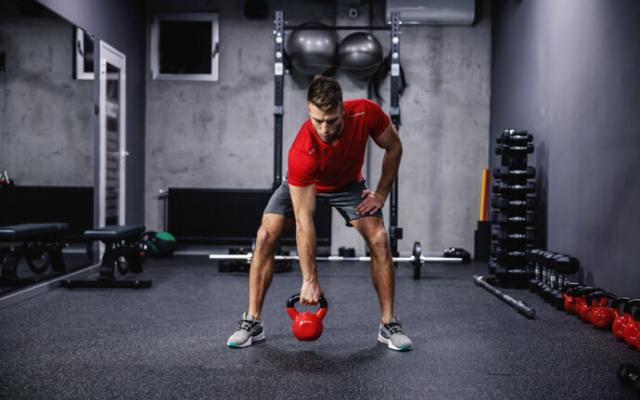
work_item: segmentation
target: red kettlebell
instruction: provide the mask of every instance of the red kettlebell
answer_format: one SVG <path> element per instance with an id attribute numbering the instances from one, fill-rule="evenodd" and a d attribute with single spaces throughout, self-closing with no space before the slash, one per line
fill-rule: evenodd
<path id="1" fill-rule="evenodd" d="M 583 287 L 578 284 L 568 284 L 562 293 L 564 310 L 571 314 L 575 313 L 575 291 L 580 289 Z"/>
<path id="2" fill-rule="evenodd" d="M 612 301 L 610 305 L 610 310 L 613 320 L 611 328 L 612 331 L 615 335 L 615 331 L 617 324 L 619 324 L 618 320 L 622 317 L 622 313 L 620 311 L 621 305 L 623 311 L 626 304 L 630 299 L 627 297 L 619 297 Z"/>
<path id="3" fill-rule="evenodd" d="M 638 311 L 638 305 L 640 305 L 640 300 L 634 300 L 627 303 L 627 304 L 630 317 L 629 321 L 624 327 L 623 335 L 626 342 L 630 345 L 635 347 L 637 341 L 640 336 L 640 322 L 637 321 L 640 319 Z"/>
<path id="4" fill-rule="evenodd" d="M 613 318 L 612 309 L 609 305 L 609 301 L 613 302 L 617 297 L 611 293 L 605 292 L 600 292 L 589 295 L 592 299 L 591 301 L 592 307 L 589 314 L 590 322 L 594 327 L 602 329 L 610 329 L 613 322 Z"/>
<path id="5" fill-rule="evenodd" d="M 575 312 L 577 316 L 585 321 L 589 321 L 587 316 L 585 320 L 585 316 L 589 310 L 589 306 L 587 303 L 587 295 L 597 291 L 601 290 L 596 288 L 590 287 L 584 287 L 577 291 L 577 296 L 575 299 Z"/>
<path id="6" fill-rule="evenodd" d="M 328 306 L 326 299 L 322 296 L 319 298 L 320 307 L 315 313 L 311 312 L 298 312 L 295 307 L 295 303 L 300 302 L 300 294 L 292 295 L 287 302 L 287 312 L 293 321 L 292 326 L 293 335 L 299 340 L 304 341 L 313 341 L 318 339 L 321 335 L 323 331 L 323 325 L 322 321 L 327 312 Z"/>
<path id="7" fill-rule="evenodd" d="M 640 337 L 640 323 L 636 320 L 632 320 L 624 327 L 624 339 L 630 346 L 635 347 L 637 342 Z"/>
<path id="8" fill-rule="evenodd" d="M 635 302 L 636 306 L 640 301 L 639 299 L 635 299 L 624 302 L 622 300 L 620 304 L 624 304 L 621 311 L 618 315 L 616 307 L 616 318 L 615 318 L 612 326 L 612 330 L 614 334 L 618 339 L 623 340 L 625 339 L 624 331 L 626 326 L 629 322 L 633 320 L 631 312 Z"/>

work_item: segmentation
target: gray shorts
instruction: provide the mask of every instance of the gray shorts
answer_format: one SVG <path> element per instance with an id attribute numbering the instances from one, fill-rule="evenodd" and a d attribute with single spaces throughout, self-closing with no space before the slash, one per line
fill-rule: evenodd
<path id="1" fill-rule="evenodd" d="M 352 226 L 349 222 L 367 216 L 382 217 L 381 209 L 371 214 L 361 215 L 356 212 L 356 208 L 362 199 L 362 192 L 367 189 L 365 180 L 361 180 L 352 184 L 340 192 L 324 193 L 317 193 L 316 198 L 320 203 L 327 204 L 335 208 L 341 214 L 348 226 Z M 285 180 L 281 186 L 273 193 L 264 211 L 265 214 L 268 213 L 278 214 L 293 217 L 293 207 L 290 194 L 288 182 Z"/>

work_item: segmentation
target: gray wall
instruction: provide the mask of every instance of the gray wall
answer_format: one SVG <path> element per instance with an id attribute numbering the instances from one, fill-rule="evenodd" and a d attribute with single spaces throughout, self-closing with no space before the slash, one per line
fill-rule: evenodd
<path id="1" fill-rule="evenodd" d="M 551 250 L 569 253 L 580 258 L 583 270 L 580 277 L 584 282 L 597 285 L 621 295 L 640 296 L 640 271 L 637 267 L 640 251 L 637 245 L 640 228 L 638 208 L 640 201 L 640 171 L 637 163 L 640 152 L 640 113 L 640 81 L 638 77 L 640 24 L 640 3 L 632 0 L 555 0 L 551 1 L 511 0 L 497 3 L 494 12 L 491 124 L 492 146 L 495 135 L 506 128 L 529 129 L 535 138 L 536 151 L 532 160 L 539 173 L 538 182 L 541 187 L 539 214 L 542 220 L 539 230 L 541 242 Z"/>
<path id="2" fill-rule="evenodd" d="M 6 70 L 0 73 L 0 170 L 7 170 L 16 183 L 22 185 L 93 186 L 93 87 L 90 81 L 73 80 L 73 25 L 43 8 L 38 15 L 22 13 L 17 6 L 17 1 L 7 1 L 0 4 L 0 49 L 6 53 Z"/>
<path id="3" fill-rule="evenodd" d="M 343 12 L 330 2 L 272 2 L 268 20 L 251 22 L 242 16 L 242 2 L 186 1 L 147 1 L 147 12 L 204 11 L 220 13 L 220 81 L 213 83 L 194 83 L 149 80 L 147 86 L 147 139 L 146 224 L 153 229 L 161 226 L 161 205 L 157 198 L 158 190 L 169 187 L 230 188 L 267 188 L 271 186 L 273 166 L 273 12 L 277 7 L 285 10 L 285 19 L 292 23 L 319 20 L 329 24 L 346 23 Z M 441 251 L 446 246 L 461 246 L 472 249 L 480 192 L 481 169 L 488 163 L 490 48 L 490 20 L 487 15 L 474 27 L 425 27 L 405 28 L 402 37 L 402 59 L 410 86 L 401 100 L 403 123 L 400 133 L 406 147 L 400 174 L 400 224 L 405 230 L 405 239 L 400 244 L 400 251 L 410 251 L 413 240 L 422 240 L 424 249 Z M 305 101 L 306 79 L 296 76 L 287 76 L 285 86 L 284 164 L 286 168 L 286 152 L 306 115 Z M 364 246 L 355 231 L 345 228 L 341 218 L 334 213 L 333 246 L 354 246 L 362 253 Z M 338 74 L 347 97 L 366 97 L 366 86 Z M 380 170 L 381 150 L 374 148 L 371 152 L 370 185 L 375 187 Z M 389 47 L 387 33 L 376 33 L 386 51 Z M 363 8 L 363 14 L 380 15 L 379 10 Z M 381 89 L 387 100 L 389 89 L 387 80 Z M 382 107 L 388 111 L 388 99 Z"/>
<path id="4" fill-rule="evenodd" d="M 144 223 L 144 172 L 145 122 L 144 118 L 145 106 L 145 50 L 146 24 L 144 20 L 143 3 L 139 1 L 117 0 L 39 0 L 37 1 L 95 36 L 95 42 L 105 41 L 126 55 L 127 72 L 127 150 L 130 155 L 127 160 L 126 193 L 127 223 Z M 98 103 L 98 83 L 94 80 L 93 101 Z M 94 145 L 94 159 L 97 159 L 98 150 Z M 97 118 L 94 118 L 94 128 L 97 133 Z"/>

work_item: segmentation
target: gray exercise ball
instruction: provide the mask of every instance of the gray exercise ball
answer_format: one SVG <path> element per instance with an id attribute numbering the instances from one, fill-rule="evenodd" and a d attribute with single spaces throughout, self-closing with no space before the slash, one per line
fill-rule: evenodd
<path id="1" fill-rule="evenodd" d="M 371 34 L 364 32 L 355 32 L 344 38 L 340 44 L 338 50 L 338 64 L 341 70 L 353 77 L 357 79 L 366 79 L 375 73 L 383 62 L 383 50 L 379 41 Z"/>
<path id="2" fill-rule="evenodd" d="M 287 45 L 287 53 L 293 69 L 298 71 L 306 75 L 311 75 L 322 74 L 335 67 L 336 63 L 337 41 L 337 36 L 335 31 L 329 30 L 295 30 L 288 36 Z M 325 26 L 327 25 L 315 22 L 306 22 L 303 26 Z"/>

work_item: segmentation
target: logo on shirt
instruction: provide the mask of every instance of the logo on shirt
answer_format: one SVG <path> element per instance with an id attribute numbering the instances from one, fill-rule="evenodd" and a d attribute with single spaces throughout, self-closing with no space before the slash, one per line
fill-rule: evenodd
<path id="1" fill-rule="evenodd" d="M 308 154 L 311 155 L 315 153 L 316 149 L 316 148 L 314 145 L 309 151 L 308 149 Z"/>
<path id="2" fill-rule="evenodd" d="M 360 112 L 348 115 L 349 118 L 352 118 L 358 116 L 363 115 L 365 114 L 364 110 L 363 112 Z"/>

